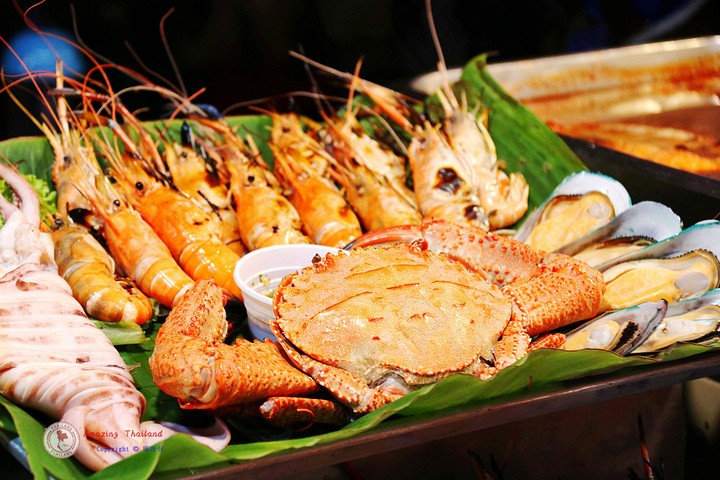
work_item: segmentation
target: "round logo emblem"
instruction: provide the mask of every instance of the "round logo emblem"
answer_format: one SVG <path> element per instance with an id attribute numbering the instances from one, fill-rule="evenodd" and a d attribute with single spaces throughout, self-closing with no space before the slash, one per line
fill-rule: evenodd
<path id="1" fill-rule="evenodd" d="M 80 440 L 80 436 L 78 430 L 71 424 L 63 422 L 56 422 L 46 428 L 43 437 L 43 443 L 46 451 L 55 457 L 60 458 L 67 458 L 71 456 L 77 451 Z"/>

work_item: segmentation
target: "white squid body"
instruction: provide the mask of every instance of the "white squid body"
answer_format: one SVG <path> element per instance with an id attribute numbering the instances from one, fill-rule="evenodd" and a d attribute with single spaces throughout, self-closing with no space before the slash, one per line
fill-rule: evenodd
<path id="1" fill-rule="evenodd" d="M 13 189 L 20 201 L 20 209 L 0 196 L 0 209 L 7 223 L 0 231 L 0 393 L 14 403 L 41 411 L 53 418 L 73 425 L 79 431 L 80 445 L 74 456 L 90 469 L 99 470 L 132 454 L 135 446 L 140 450 L 177 432 L 191 433 L 177 426 L 139 421 L 146 408 L 145 398 L 136 388 L 123 360 L 110 341 L 87 317 L 66 281 L 59 276 L 47 235 L 39 231 L 40 217 L 37 197 L 28 183 L 13 170 L 0 164 L 0 174 Z M 224 425 L 216 426 L 217 436 L 197 439 L 218 451 L 228 443 L 229 435 Z"/>

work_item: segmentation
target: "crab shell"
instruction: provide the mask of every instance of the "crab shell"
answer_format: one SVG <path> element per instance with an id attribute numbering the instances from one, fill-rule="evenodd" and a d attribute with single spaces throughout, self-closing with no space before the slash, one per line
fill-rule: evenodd
<path id="1" fill-rule="evenodd" d="M 391 246 L 356 249 L 336 255 L 330 254 L 298 273 L 284 277 L 274 298 L 275 321 L 273 328 L 296 348 L 319 362 L 346 370 L 370 385 L 375 385 L 389 377 L 401 377 L 410 388 L 438 381 L 451 373 L 471 369 L 484 359 L 492 359 L 492 350 L 511 316 L 511 301 L 496 287 L 477 274 L 439 254 L 412 244 L 399 244 Z"/>

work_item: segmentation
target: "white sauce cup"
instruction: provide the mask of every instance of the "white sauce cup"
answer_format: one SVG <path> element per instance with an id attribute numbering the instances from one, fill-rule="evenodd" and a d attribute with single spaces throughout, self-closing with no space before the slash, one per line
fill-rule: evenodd
<path id="1" fill-rule="evenodd" d="M 270 323 L 275 317 L 272 306 L 273 300 L 272 296 L 281 280 L 287 275 L 300 271 L 304 267 L 312 265 L 312 259 L 317 254 L 323 257 L 328 253 L 337 253 L 340 249 L 318 245 L 299 244 L 295 245 L 281 245 L 262 248 L 248 253 L 237 262 L 233 274 L 234 280 L 242 292 L 250 329 L 254 337 L 262 341 L 268 338 L 276 342 L 276 337 L 272 334 Z"/>

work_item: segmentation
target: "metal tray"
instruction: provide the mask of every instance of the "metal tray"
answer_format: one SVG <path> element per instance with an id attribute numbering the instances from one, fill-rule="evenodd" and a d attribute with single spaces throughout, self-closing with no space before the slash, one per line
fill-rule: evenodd
<path id="1" fill-rule="evenodd" d="M 584 140 L 563 136 L 563 139 L 585 164 L 589 170 L 599 172 L 612 177 L 621 182 L 629 192 L 633 203 L 648 200 L 656 201 L 666 205 L 679 215 L 686 227 L 701 221 L 720 217 L 720 181 L 707 177 L 672 168 L 609 149 Z"/>
<path id="2" fill-rule="evenodd" d="M 698 67 L 715 68 L 720 58 L 720 36 L 704 37 L 629 46 L 602 50 L 509 62 L 492 63 L 493 58 L 488 58 L 488 72 L 511 96 L 527 105 L 544 121 L 561 121 L 562 111 L 555 111 L 553 115 L 534 109 L 533 104 L 558 103 L 570 98 L 603 94 L 605 103 L 592 105 L 583 112 L 585 121 L 609 120 L 615 118 L 657 113 L 664 111 L 706 105 L 720 105 L 717 90 L 703 89 L 687 80 L 698 73 Z M 407 88 L 418 94 L 428 95 L 436 91 L 442 84 L 439 72 L 432 72 L 413 79 Z M 672 90 L 653 91 L 651 85 L 657 82 L 676 82 Z M 633 95 L 622 102 L 608 93 L 632 89 Z M 454 82 L 460 78 L 461 67 L 448 70 L 449 81 Z"/>

